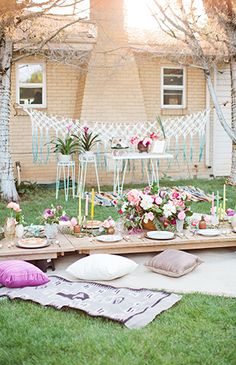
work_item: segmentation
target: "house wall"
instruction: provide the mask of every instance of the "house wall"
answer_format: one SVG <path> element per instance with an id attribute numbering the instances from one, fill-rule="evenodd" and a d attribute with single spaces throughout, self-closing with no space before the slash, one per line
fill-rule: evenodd
<path id="1" fill-rule="evenodd" d="M 80 114 L 81 104 L 80 99 L 82 99 L 83 89 L 84 85 L 83 81 L 84 77 L 78 69 L 63 65 L 50 62 L 46 62 L 46 77 L 47 107 L 40 110 L 52 115 L 65 116 L 73 118 L 79 118 Z M 22 170 L 21 173 L 22 180 L 36 181 L 40 183 L 48 182 L 54 182 L 56 174 L 56 162 L 55 157 L 52 153 L 48 164 L 33 164 L 32 148 L 31 125 L 29 116 L 21 109 L 16 107 L 13 103 L 11 112 L 10 135 L 10 143 L 13 162 L 14 166 L 16 161 L 20 161 Z M 14 67 L 12 71 L 12 98 L 14 104 L 16 100 L 16 73 Z M 34 58 L 30 59 L 26 58 L 25 63 L 32 62 L 42 62 L 42 59 Z M 24 63 L 22 59 L 20 63 Z"/>
<path id="2" fill-rule="evenodd" d="M 212 149 L 212 169 L 213 175 L 218 176 L 225 176 L 230 175 L 232 155 L 232 144 L 231 140 L 222 127 L 215 112 L 214 112 L 213 116 L 212 131 L 213 142 Z M 215 69 L 214 78 L 214 84 L 218 100 L 221 105 L 224 116 L 229 125 L 231 124 L 231 87 L 230 72 L 229 65 L 225 66 L 221 65 L 218 69 Z"/>
<path id="3" fill-rule="evenodd" d="M 97 21 L 98 27 L 98 37 L 88 65 L 87 73 L 82 73 L 77 69 L 64 65 L 47 62 L 47 106 L 45 113 L 92 121 L 124 121 L 131 122 L 153 120 L 158 114 L 164 118 L 180 116 L 204 110 L 206 106 L 205 83 L 202 71 L 194 68 L 188 68 L 186 80 L 187 104 L 185 109 L 161 109 L 161 90 L 160 83 L 162 66 L 170 65 L 170 61 L 149 55 L 133 53 L 128 44 L 128 37 L 124 30 L 122 1 L 94 0 L 92 4 L 91 18 Z M 31 132 L 31 127 L 29 118 L 24 112 L 12 109 L 11 132 L 11 148 L 14 161 L 20 161 L 22 166 L 22 180 L 28 180 L 42 182 L 55 182 L 56 170 L 56 163 L 55 158 L 52 154 L 48 164 L 35 165 L 32 161 Z M 163 160 L 160 164 L 160 173 L 180 177 L 195 175 L 196 171 L 194 164 L 198 165 L 198 176 L 208 176 L 209 172 L 205 166 L 204 159 L 198 164 L 199 142 L 197 137 L 193 140 L 194 152 L 193 161 L 183 161 L 181 147 L 178 161 L 167 162 Z M 137 162 L 127 174 L 126 182 L 138 183 L 144 179 L 141 165 Z M 104 168 L 99 168 L 100 184 L 111 184 L 113 177 L 112 172 L 108 173 Z M 88 181 L 90 185 L 94 185 L 96 180 L 94 171 L 90 165 L 88 173 Z M 13 82 L 12 93 L 15 101 L 15 73 L 13 69 L 12 78 Z M 169 148 L 174 152 L 173 141 Z"/>

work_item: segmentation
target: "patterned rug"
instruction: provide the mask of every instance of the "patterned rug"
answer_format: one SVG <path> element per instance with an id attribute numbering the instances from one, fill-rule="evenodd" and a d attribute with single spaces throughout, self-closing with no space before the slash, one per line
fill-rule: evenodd
<path id="1" fill-rule="evenodd" d="M 104 317 L 121 323 L 131 329 L 135 329 L 143 327 L 150 323 L 158 314 L 170 308 L 181 299 L 180 295 L 145 289 L 133 289 L 122 287 L 119 288 L 92 282 L 71 282 L 57 276 L 50 276 L 50 282 L 45 285 L 34 287 L 28 287 L 16 289 L 12 289 L 4 287 L 0 287 L 0 297 L 6 296 L 11 299 L 16 299 L 29 300 L 40 304 L 44 306 L 52 306 L 58 309 L 65 307 L 76 309 L 86 312 L 89 316 L 95 316 Z"/>

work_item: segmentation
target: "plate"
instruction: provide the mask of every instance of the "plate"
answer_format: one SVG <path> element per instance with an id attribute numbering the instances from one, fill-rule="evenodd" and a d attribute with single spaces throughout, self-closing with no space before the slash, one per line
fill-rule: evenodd
<path id="1" fill-rule="evenodd" d="M 173 232 L 165 231 L 150 231 L 146 233 L 146 237 L 151 239 L 160 240 L 167 240 L 174 239 L 174 234 Z"/>
<path id="2" fill-rule="evenodd" d="M 84 224 L 83 228 L 92 229 L 96 229 L 100 228 L 100 227 L 102 223 L 101 221 L 95 220 L 94 221 L 90 220 L 88 222 L 87 220 L 87 225 L 85 226 Z"/>
<path id="3" fill-rule="evenodd" d="M 200 229 L 202 230 L 198 230 L 197 233 L 197 234 L 205 236 L 211 236 L 211 237 L 220 235 L 220 231 L 217 229 Z"/>
<path id="4" fill-rule="evenodd" d="M 96 239 L 97 241 L 110 243 L 115 242 L 121 241 L 122 240 L 122 236 L 120 235 L 100 235 L 102 236 L 97 236 Z"/>
<path id="5" fill-rule="evenodd" d="M 21 239 L 17 242 L 17 246 L 21 248 L 25 248 L 29 249 L 36 248 L 41 248 L 49 246 L 50 243 L 45 239 L 40 238 L 36 237 L 33 237 L 29 238 Z"/>

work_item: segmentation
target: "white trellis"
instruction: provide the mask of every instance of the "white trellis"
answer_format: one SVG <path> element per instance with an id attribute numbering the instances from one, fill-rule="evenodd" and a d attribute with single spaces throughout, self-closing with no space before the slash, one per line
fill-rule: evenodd
<path id="1" fill-rule="evenodd" d="M 89 127 L 92 132 L 98 134 L 102 145 L 102 149 L 106 151 L 110 145 L 112 138 L 119 138 L 128 145 L 131 137 L 137 134 L 141 136 L 146 136 L 161 129 L 157 121 L 146 122 L 115 122 L 117 121 L 101 122 L 97 121 L 91 122 L 73 120 L 70 118 L 63 118 L 55 116 L 50 116 L 42 112 L 33 110 L 26 110 L 31 119 L 32 127 L 32 149 L 34 162 L 47 162 L 49 157 L 50 149 L 50 138 L 59 136 L 64 137 L 67 132 L 68 123 L 72 126 L 71 131 L 79 136 L 82 132 L 84 126 Z M 198 135 L 200 142 L 200 158 L 201 158 L 204 144 L 205 128 L 209 113 L 209 109 L 204 111 L 182 117 L 170 118 L 162 120 L 162 123 L 169 146 L 173 138 L 175 139 L 176 153 L 176 158 L 178 155 L 179 143 L 180 137 L 183 141 L 184 149 L 183 153 L 185 158 L 187 154 L 186 147 L 186 141 L 188 136 L 190 140 L 190 159 L 192 155 L 192 142 L 193 136 Z M 98 152 L 101 145 L 97 145 Z"/>

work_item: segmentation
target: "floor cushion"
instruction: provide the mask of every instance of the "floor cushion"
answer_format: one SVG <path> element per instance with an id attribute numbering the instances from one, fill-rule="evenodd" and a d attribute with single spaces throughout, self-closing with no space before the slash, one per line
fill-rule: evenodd
<path id="1" fill-rule="evenodd" d="M 116 278 L 121 277 L 134 271 L 138 265 L 134 261 L 119 255 L 103 254 L 93 254 L 77 261 L 68 267 L 66 271 L 77 278 L 87 280 L 112 280 Z"/>
<path id="2" fill-rule="evenodd" d="M 190 272 L 195 268 L 203 262 L 195 255 L 186 252 L 173 249 L 168 249 L 148 260 L 145 264 L 146 267 L 155 272 L 165 275 L 173 277 L 179 277 L 184 275 Z"/>
<path id="3" fill-rule="evenodd" d="M 40 269 L 33 265 L 27 262 L 20 260 L 8 260 L 0 262 L 0 284 L 7 287 L 12 288 L 18 288 L 28 286 L 36 286 L 44 284 L 50 281 L 46 274 L 43 273 Z"/>

